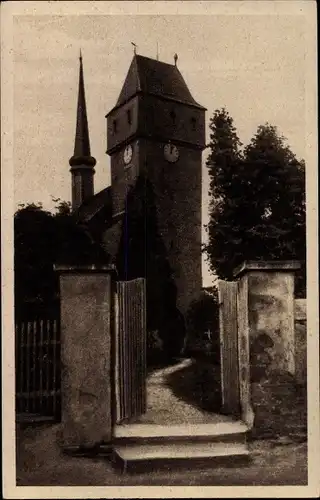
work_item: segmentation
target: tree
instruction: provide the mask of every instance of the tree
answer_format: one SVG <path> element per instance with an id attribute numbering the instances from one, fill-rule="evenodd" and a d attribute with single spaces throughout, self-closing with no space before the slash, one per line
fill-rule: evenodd
<path id="1" fill-rule="evenodd" d="M 207 163 L 210 179 L 210 197 L 208 233 L 208 243 L 205 247 L 211 268 L 221 279 L 232 280 L 235 267 L 245 260 L 264 260 L 297 259 L 302 262 L 302 270 L 297 280 L 298 293 L 303 293 L 305 286 L 306 233 L 305 220 L 305 169 L 304 162 L 297 159 L 288 146 L 284 137 L 279 134 L 276 127 L 268 124 L 259 126 L 255 135 L 243 151 L 231 118 L 224 109 L 215 112 L 210 124 L 211 133 L 210 152 Z"/>
<path id="2" fill-rule="evenodd" d="M 241 143 L 237 135 L 232 119 L 226 110 L 216 110 L 210 121 L 210 151 L 207 161 L 210 181 L 209 188 L 209 222 L 207 226 L 208 242 L 204 249 L 207 254 L 210 270 L 220 278 L 227 279 L 232 279 L 233 271 L 236 265 L 242 258 L 239 244 L 243 244 L 242 231 L 242 220 L 235 221 L 235 214 L 239 217 L 241 211 L 237 209 L 243 201 L 243 178 L 242 174 L 243 158 L 241 152 Z"/>
<path id="3" fill-rule="evenodd" d="M 55 207 L 55 215 L 63 216 L 64 215 L 71 215 L 72 210 L 71 203 L 65 201 L 60 198 L 56 198 L 52 197 L 53 202 L 56 204 Z"/>
<path id="4" fill-rule="evenodd" d="M 58 276 L 54 269 L 54 264 L 79 264 L 103 262 L 108 262 L 108 258 L 101 248 L 93 242 L 87 230 L 79 225 L 71 214 L 68 203 L 58 200 L 54 212 L 45 211 L 40 203 L 36 204 L 20 205 L 14 216 L 14 242 L 15 254 L 14 258 L 15 278 L 15 306 L 17 314 L 31 314 L 32 305 L 35 312 L 42 306 L 52 304 L 59 299 L 59 283 Z"/>
<path id="5" fill-rule="evenodd" d="M 14 243 L 15 253 L 14 257 L 15 277 L 15 290 L 16 308 L 22 303 L 27 301 L 44 302 L 52 299 L 52 290 L 55 289 L 55 278 L 51 269 L 54 258 L 54 246 L 51 241 L 54 241 L 54 219 L 51 213 L 43 210 L 41 204 L 33 204 L 20 206 L 14 217 Z"/>

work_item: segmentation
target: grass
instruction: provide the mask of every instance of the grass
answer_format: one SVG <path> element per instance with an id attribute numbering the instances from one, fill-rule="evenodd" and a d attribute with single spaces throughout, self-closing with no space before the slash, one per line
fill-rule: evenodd
<path id="1" fill-rule="evenodd" d="M 63 453 L 57 443 L 57 436 L 60 432 L 61 425 L 48 425 L 34 426 L 23 429 L 17 429 L 17 486 L 140 486 L 144 485 L 169 486 L 205 486 L 209 485 L 222 486 L 303 485 L 307 484 L 307 451 L 306 444 L 275 445 L 266 441 L 251 443 L 252 459 L 250 465 L 243 467 L 211 467 L 201 470 L 195 470 L 189 469 L 180 471 L 175 469 L 149 472 L 133 475 L 125 474 L 121 475 L 112 469 L 110 461 L 103 457 L 92 458 L 80 457 L 71 457 Z"/>

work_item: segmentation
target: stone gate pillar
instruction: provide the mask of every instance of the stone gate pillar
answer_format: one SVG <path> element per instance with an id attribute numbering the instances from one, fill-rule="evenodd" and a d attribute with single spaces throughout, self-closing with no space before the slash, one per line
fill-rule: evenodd
<path id="1" fill-rule="evenodd" d="M 242 404 L 242 418 L 250 424 L 254 412 L 255 427 L 260 426 L 265 427 L 272 411 L 279 414 L 279 407 L 290 392 L 288 381 L 293 380 L 295 373 L 294 304 L 294 272 L 301 267 L 298 261 L 248 261 L 235 270 L 234 275 L 239 280 L 238 291 L 238 322 L 239 344 L 240 374 L 240 392 Z"/>
<path id="2" fill-rule="evenodd" d="M 111 400 L 112 395 L 111 346 L 112 322 L 112 269 L 104 266 L 60 266 L 55 268 L 60 275 L 61 321 L 61 421 L 62 425 L 61 438 L 61 446 L 66 450 L 89 449 L 111 442 L 112 423 Z"/>

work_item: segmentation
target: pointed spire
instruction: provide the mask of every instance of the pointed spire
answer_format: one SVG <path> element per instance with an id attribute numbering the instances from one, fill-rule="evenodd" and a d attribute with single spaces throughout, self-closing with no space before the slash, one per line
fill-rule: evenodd
<path id="1" fill-rule="evenodd" d="M 93 194 L 93 183 L 94 167 L 97 161 L 91 156 L 87 113 L 86 106 L 84 80 L 83 69 L 82 54 L 80 49 L 79 63 L 79 83 L 78 94 L 77 113 L 76 130 L 74 148 L 74 155 L 70 158 L 69 162 L 74 181 L 77 177 L 78 182 L 73 182 L 72 204 L 74 208 L 80 205 L 87 198 Z"/>
<path id="2" fill-rule="evenodd" d="M 88 125 L 84 85 L 83 66 L 81 50 L 79 60 L 80 60 L 79 77 L 78 101 L 77 108 L 77 119 L 75 141 L 74 152 L 74 156 L 90 156 L 90 146 Z"/>

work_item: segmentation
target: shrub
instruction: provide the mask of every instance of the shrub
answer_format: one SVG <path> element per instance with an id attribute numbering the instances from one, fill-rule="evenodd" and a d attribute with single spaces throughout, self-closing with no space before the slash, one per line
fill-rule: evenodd
<path id="1" fill-rule="evenodd" d="M 163 358 L 163 343 L 159 335 L 158 330 L 147 330 L 147 364 L 148 368 L 156 366 L 162 362 Z"/>
<path id="2" fill-rule="evenodd" d="M 191 303 L 186 316 L 188 328 L 188 338 L 186 344 L 186 353 L 194 356 L 209 355 L 215 363 L 219 363 L 220 357 L 219 330 L 219 312 L 218 293 L 216 287 L 209 290 L 203 290 L 198 298 Z"/>

